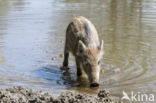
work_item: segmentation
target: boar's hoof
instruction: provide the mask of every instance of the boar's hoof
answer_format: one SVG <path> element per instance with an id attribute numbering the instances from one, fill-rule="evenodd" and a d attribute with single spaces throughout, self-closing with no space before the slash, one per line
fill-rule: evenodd
<path id="1" fill-rule="evenodd" d="M 71 69 L 67 66 L 61 66 L 60 69 L 63 70 L 68 70 Z"/>
<path id="2" fill-rule="evenodd" d="M 91 82 L 90 87 L 98 87 L 100 85 L 97 83 L 92 83 Z"/>

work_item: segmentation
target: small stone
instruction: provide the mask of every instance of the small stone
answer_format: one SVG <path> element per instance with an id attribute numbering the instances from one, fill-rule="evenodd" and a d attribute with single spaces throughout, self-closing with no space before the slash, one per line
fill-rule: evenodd
<path id="1" fill-rule="evenodd" d="M 102 67 L 101 72 L 104 73 L 104 69 Z"/>
<path id="2" fill-rule="evenodd" d="M 109 96 L 109 92 L 105 90 L 100 90 L 98 94 L 98 95 L 100 98 L 104 98 Z"/>
<path id="3" fill-rule="evenodd" d="M 111 31 L 115 30 L 112 28 L 107 29 L 110 31 Z"/>
<path id="4" fill-rule="evenodd" d="M 60 70 L 65 70 L 66 68 L 64 66 L 60 65 Z"/>
<path id="5" fill-rule="evenodd" d="M 61 40 L 61 44 L 62 43 L 65 41 Z"/>
<path id="6" fill-rule="evenodd" d="M 51 60 L 54 60 L 52 61 L 56 60 L 56 57 L 52 57 Z"/>
<path id="7" fill-rule="evenodd" d="M 65 56 L 62 54 L 60 54 L 59 57 L 62 58 Z"/>
<path id="8" fill-rule="evenodd" d="M 53 46 L 49 46 L 49 48 L 53 48 Z"/>
<path id="9" fill-rule="evenodd" d="M 120 72 L 120 68 L 115 68 L 117 69 L 114 69 L 115 74 L 116 73 Z"/>

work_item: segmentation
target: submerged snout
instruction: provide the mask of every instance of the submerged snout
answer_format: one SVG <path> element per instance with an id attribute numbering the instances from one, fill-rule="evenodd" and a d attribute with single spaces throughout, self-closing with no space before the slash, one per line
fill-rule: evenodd
<path id="1" fill-rule="evenodd" d="M 89 76 L 88 74 L 88 78 L 90 82 L 90 87 L 98 87 L 99 85 L 99 71 L 97 69 L 96 71 L 92 71 L 90 74 Z"/>
<path id="2" fill-rule="evenodd" d="M 98 87 L 99 85 L 99 78 L 100 70 L 100 66 L 95 65 L 91 65 L 89 68 L 85 67 L 85 66 L 84 64 L 84 69 L 87 75 L 90 85 L 90 87 Z"/>
<path id="3" fill-rule="evenodd" d="M 90 80 L 90 87 L 98 87 L 99 85 L 99 76 L 95 75 L 92 75 L 93 78 Z"/>
<path id="4" fill-rule="evenodd" d="M 96 83 L 92 83 L 91 82 L 90 87 L 98 87 L 99 85 L 99 83 L 98 83 L 94 82 Z"/>
<path id="5" fill-rule="evenodd" d="M 99 85 L 99 81 L 98 77 L 91 76 L 91 79 L 89 79 L 90 83 L 90 87 L 98 87 Z"/>

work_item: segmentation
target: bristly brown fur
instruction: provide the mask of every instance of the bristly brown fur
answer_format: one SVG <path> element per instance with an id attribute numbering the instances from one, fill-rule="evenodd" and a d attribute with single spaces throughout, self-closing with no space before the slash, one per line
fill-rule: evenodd
<path id="1" fill-rule="evenodd" d="M 84 70 L 88 76 L 88 78 L 92 85 L 93 84 L 98 83 L 99 80 L 100 66 L 99 62 L 102 56 L 103 49 L 102 51 L 103 42 L 100 44 L 97 31 L 96 30 L 93 24 L 87 19 L 84 17 L 80 16 L 72 19 L 72 20 L 68 26 L 66 32 L 66 37 L 64 55 L 64 59 L 63 66 L 67 67 L 68 66 L 68 62 L 69 52 L 71 52 L 75 57 L 77 68 L 77 74 L 79 77 L 82 73 L 82 69 L 84 69 Z"/>

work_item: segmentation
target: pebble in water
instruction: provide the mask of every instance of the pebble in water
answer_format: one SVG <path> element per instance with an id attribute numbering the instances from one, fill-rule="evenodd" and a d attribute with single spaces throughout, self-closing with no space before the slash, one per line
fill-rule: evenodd
<path id="1" fill-rule="evenodd" d="M 60 54 L 59 57 L 62 58 L 65 56 L 62 54 Z"/>
<path id="2" fill-rule="evenodd" d="M 120 72 L 121 69 L 119 68 L 115 68 L 113 71 L 116 73 Z"/>
<path id="3" fill-rule="evenodd" d="M 56 60 L 56 57 L 52 57 L 51 60 L 54 60 L 52 61 Z"/>

